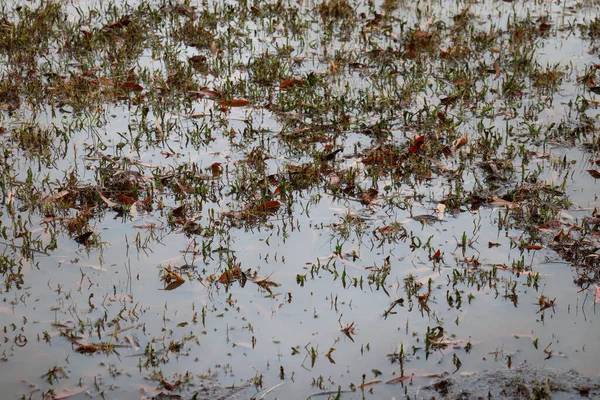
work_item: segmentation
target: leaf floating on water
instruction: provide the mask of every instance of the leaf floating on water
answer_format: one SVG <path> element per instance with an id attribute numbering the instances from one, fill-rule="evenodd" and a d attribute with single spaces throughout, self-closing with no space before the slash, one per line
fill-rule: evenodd
<path id="1" fill-rule="evenodd" d="M 107 198 L 99 191 L 98 192 L 98 193 L 100 197 L 108 207 L 113 208 L 118 207 L 118 204 L 113 202 Z"/>
<path id="2" fill-rule="evenodd" d="M 106 25 L 101 29 L 106 30 L 111 30 L 120 28 L 125 27 L 132 23 L 133 21 L 128 17 L 126 16 L 122 18 L 122 19 L 115 23 Z"/>
<path id="3" fill-rule="evenodd" d="M 219 101 L 219 105 L 223 107 L 243 107 L 247 106 L 251 104 L 250 101 L 243 99 L 231 99 L 227 100 L 223 100 Z"/>
<path id="4" fill-rule="evenodd" d="M 523 248 L 527 250 L 540 250 L 544 248 L 542 245 L 527 245 L 523 247 Z"/>
<path id="5" fill-rule="evenodd" d="M 165 284 L 164 290 L 169 291 L 173 290 L 185 283 L 185 279 L 175 272 L 170 269 L 170 268 L 162 268 L 163 272 L 161 279 Z"/>
<path id="6" fill-rule="evenodd" d="M 86 391 L 88 387 L 89 386 L 85 385 L 83 386 L 79 386 L 72 388 L 68 389 L 64 389 L 54 393 L 53 397 L 52 395 L 52 400 L 58 400 L 67 399 L 73 396 L 77 395 Z"/>
<path id="7" fill-rule="evenodd" d="M 130 206 L 135 203 L 135 199 L 132 198 L 126 195 L 121 194 L 117 196 L 117 198 L 120 203 L 125 205 Z"/>
<path id="8" fill-rule="evenodd" d="M 463 138 L 456 139 L 453 144 L 454 149 L 457 150 L 462 147 L 468 142 L 468 138 L 466 137 L 461 137 Z"/>
<path id="9" fill-rule="evenodd" d="M 353 342 L 354 342 L 353 334 L 354 336 L 356 333 L 355 328 L 356 330 L 355 322 L 353 322 L 350 324 L 342 327 L 341 331 Z"/>
<path id="10" fill-rule="evenodd" d="M 127 90 L 134 91 L 143 91 L 143 87 L 140 85 L 134 82 L 127 81 L 120 84 L 120 87 Z"/>
<path id="11" fill-rule="evenodd" d="M 358 386 L 359 389 L 363 389 L 369 386 L 371 386 L 382 382 L 382 380 L 378 379 L 374 379 L 376 380 L 370 380 L 372 381 L 362 383 L 360 386 Z"/>
<path id="12" fill-rule="evenodd" d="M 191 64 L 201 64 L 206 62 L 207 60 L 206 56 L 202 55 L 194 55 L 196 56 L 189 57 L 188 60 Z"/>
<path id="13" fill-rule="evenodd" d="M 410 376 L 401 376 L 390 380 L 385 383 L 387 384 L 394 384 L 408 381 L 412 379 Z"/>
<path id="14" fill-rule="evenodd" d="M 258 211 L 267 212 L 275 212 L 280 208 L 281 204 L 279 201 L 273 200 L 271 201 L 267 201 L 259 205 L 257 208 Z"/>
<path id="15" fill-rule="evenodd" d="M 596 179 L 600 179 L 600 171 L 596 170 L 587 170 L 587 171 L 590 175 Z"/>
<path id="16" fill-rule="evenodd" d="M 49 202 L 53 202 L 62 198 L 70 193 L 70 191 L 68 190 L 63 190 L 55 194 L 45 197 L 42 201 L 43 204 L 48 204 Z"/>
<path id="17" fill-rule="evenodd" d="M 409 152 L 412 153 L 417 153 L 422 146 L 425 142 L 425 136 L 423 135 L 419 135 L 421 136 L 416 137 L 414 141 L 411 145 L 409 149 Z"/>
<path id="18" fill-rule="evenodd" d="M 164 289 L 166 291 L 171 291 L 181 286 L 185 281 L 174 281 L 165 286 Z"/>
<path id="19" fill-rule="evenodd" d="M 560 227 L 561 227 L 562 224 L 561 221 L 557 220 L 551 220 L 544 224 L 543 224 L 539 227 L 541 232 L 546 232 L 552 229 L 556 229 Z"/>
<path id="20" fill-rule="evenodd" d="M 493 197 L 493 201 L 489 203 L 490 205 L 495 206 L 501 207 L 505 207 L 510 209 L 515 208 L 521 206 L 517 203 L 511 202 L 497 197 Z"/>
<path id="21" fill-rule="evenodd" d="M 288 90 L 293 88 L 300 87 L 304 85 L 304 81 L 299 79 L 286 79 L 281 82 L 279 86 L 281 90 Z"/>
<path id="22" fill-rule="evenodd" d="M 212 89 L 206 88 L 201 88 L 198 92 L 194 92 L 196 93 L 202 97 L 204 97 L 210 99 L 218 99 L 221 95 L 216 91 Z"/>
<path id="23" fill-rule="evenodd" d="M 222 171 L 221 163 L 217 162 L 215 162 L 208 168 L 211 170 L 212 176 L 213 178 L 217 178 L 221 175 Z"/>
<path id="24" fill-rule="evenodd" d="M 270 275 L 266 277 L 253 277 L 252 282 L 256 284 L 263 289 L 264 289 L 268 292 L 272 294 L 270 286 L 277 287 L 281 286 L 280 284 L 271 280 L 270 279 Z"/>
<path id="25" fill-rule="evenodd" d="M 241 269 L 241 263 L 234 263 L 234 266 L 222 273 L 222 275 L 218 278 L 217 282 L 228 285 L 237 280 L 240 280 L 242 288 L 245 284 L 246 280 L 246 276 Z"/>

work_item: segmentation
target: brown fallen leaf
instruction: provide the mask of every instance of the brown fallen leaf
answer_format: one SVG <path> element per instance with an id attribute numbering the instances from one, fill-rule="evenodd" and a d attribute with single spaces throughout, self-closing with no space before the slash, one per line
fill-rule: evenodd
<path id="1" fill-rule="evenodd" d="M 359 389 L 363 389 L 369 386 L 371 386 L 382 382 L 382 380 L 378 379 L 376 379 L 371 381 L 362 383 L 360 386 L 358 386 Z"/>
<path id="2" fill-rule="evenodd" d="M 243 99 L 230 99 L 226 100 L 223 100 L 219 101 L 219 105 L 223 107 L 243 107 L 247 106 L 251 104 L 250 101 Z"/>
<path id="3" fill-rule="evenodd" d="M 66 399 L 86 391 L 88 387 L 87 385 L 82 385 L 84 386 L 79 386 L 71 388 L 66 388 L 59 391 L 53 393 L 52 400 L 57 400 Z"/>
<path id="4" fill-rule="evenodd" d="M 524 248 L 522 249 L 531 250 L 539 250 L 545 248 L 541 245 L 527 245 L 522 247 Z"/>
<path id="5" fill-rule="evenodd" d="M 206 62 L 207 60 L 206 56 L 202 55 L 194 55 L 196 56 L 189 57 L 188 60 L 191 64 L 201 64 Z"/>
<path id="6" fill-rule="evenodd" d="M 286 79 L 281 82 L 279 86 L 281 90 L 288 90 L 293 88 L 300 87 L 304 85 L 304 81 L 299 79 Z"/>
<path id="7" fill-rule="evenodd" d="M 135 199 L 132 198 L 126 195 L 121 194 L 116 197 L 121 204 L 130 206 L 135 203 Z"/>
<path id="8" fill-rule="evenodd" d="M 124 82 L 119 85 L 121 88 L 132 91 L 142 91 L 143 89 L 144 88 L 140 85 L 134 82 L 126 81 L 128 82 Z"/>
<path id="9" fill-rule="evenodd" d="M 214 162 L 209 168 L 211 171 L 213 179 L 214 178 L 218 178 L 221 174 L 222 172 L 221 163 L 217 162 Z"/>
<path id="10" fill-rule="evenodd" d="M 587 171 L 590 175 L 596 179 L 600 179 L 600 171 L 596 170 L 587 170 Z"/>
<path id="11" fill-rule="evenodd" d="M 217 91 L 204 87 L 194 93 L 197 94 L 203 97 L 211 99 L 217 99 L 221 96 L 220 95 Z"/>
<path id="12" fill-rule="evenodd" d="M 266 277 L 253 277 L 252 282 L 256 284 L 260 287 L 266 290 L 267 292 L 272 293 L 270 286 L 277 287 L 281 286 L 280 284 L 271 280 L 270 279 L 270 275 Z"/>
<path id="13" fill-rule="evenodd" d="M 244 284 L 247 276 L 242 272 L 241 268 L 241 264 L 235 263 L 233 267 L 225 271 L 221 275 L 217 280 L 217 282 L 228 285 L 237 280 L 240 280 Z"/>
<path id="14" fill-rule="evenodd" d="M 453 146 L 455 150 L 457 150 L 465 145 L 468 141 L 467 137 L 463 137 L 454 141 Z"/>
<path id="15" fill-rule="evenodd" d="M 343 326 L 342 327 L 341 331 L 353 342 L 354 342 L 353 334 L 354 336 L 356 333 L 356 327 L 354 322 L 351 323 L 351 324 Z"/>
<path id="16" fill-rule="evenodd" d="M 412 379 L 410 376 L 401 376 L 390 380 L 385 383 L 387 384 L 394 384 L 408 381 Z"/>
<path id="17" fill-rule="evenodd" d="M 114 202 L 113 202 L 107 198 L 98 190 L 99 191 L 97 191 L 100 197 L 108 207 L 113 208 L 118 207 L 118 204 Z"/>
<path id="18" fill-rule="evenodd" d="M 424 135 L 420 135 L 418 136 L 417 136 L 411 145 L 409 149 L 409 152 L 412 153 L 417 153 L 422 146 L 425 142 L 425 137 Z"/>
<path id="19" fill-rule="evenodd" d="M 275 200 L 270 200 L 272 201 L 267 201 L 257 206 L 256 210 L 262 212 L 275 212 L 281 207 L 281 203 L 280 202 Z"/>
<path id="20" fill-rule="evenodd" d="M 180 276 L 180 275 L 173 271 L 169 268 L 162 268 L 163 272 L 161 279 L 165 284 L 164 290 L 169 291 L 173 290 L 185 283 L 185 279 Z"/>
<path id="21" fill-rule="evenodd" d="M 490 205 L 500 207 L 505 207 L 510 209 L 515 208 L 521 206 L 517 203 L 511 202 L 497 197 L 493 197 L 493 201 L 489 203 Z"/>
<path id="22" fill-rule="evenodd" d="M 53 202 L 62 198 L 70 193 L 70 191 L 68 190 L 63 190 L 53 195 L 50 195 L 46 197 L 42 200 L 42 204 L 48 204 L 49 202 Z"/>

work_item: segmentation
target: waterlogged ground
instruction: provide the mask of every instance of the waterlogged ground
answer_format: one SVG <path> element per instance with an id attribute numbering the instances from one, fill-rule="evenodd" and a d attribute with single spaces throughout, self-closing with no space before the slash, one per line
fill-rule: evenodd
<path id="1" fill-rule="evenodd" d="M 434 379 L 452 379 L 486 370 L 498 371 L 516 383 L 500 397 L 560 398 L 558 377 L 573 369 L 587 377 L 598 377 L 600 277 L 600 138 L 600 18 L 598 1 L 288 1 L 174 2 L 160 0 L 135 2 L 87 1 L 7 2 L 0 9 L 0 322 L 1 398 L 54 399 L 65 398 L 380 399 L 421 398 Z M 576 395 L 598 396 L 598 386 L 577 383 Z M 540 380 L 527 377 L 528 368 L 553 372 Z M 443 384 L 432 387 L 440 399 L 447 388 Z"/>

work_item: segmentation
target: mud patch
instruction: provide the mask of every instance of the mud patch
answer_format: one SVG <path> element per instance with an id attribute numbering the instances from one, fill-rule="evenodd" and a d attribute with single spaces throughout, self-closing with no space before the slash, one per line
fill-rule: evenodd
<path id="1" fill-rule="evenodd" d="M 473 399 L 550 399 L 556 400 L 590 398 L 600 398 L 600 377 L 591 378 L 586 377 L 572 370 L 565 372 L 544 369 L 525 365 L 515 369 L 486 371 L 468 376 L 453 377 L 449 376 L 419 390 L 416 398 L 421 399 L 468 400 Z"/>

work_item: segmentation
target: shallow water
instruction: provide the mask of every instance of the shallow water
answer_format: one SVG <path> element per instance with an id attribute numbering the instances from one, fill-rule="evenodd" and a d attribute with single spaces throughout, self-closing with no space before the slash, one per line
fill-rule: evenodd
<path id="1" fill-rule="evenodd" d="M 313 2 L 282 2 L 308 27 L 299 36 L 287 37 L 290 27 L 276 16 L 244 18 L 242 10 L 265 9 L 272 2 L 189 4 L 220 16 L 214 33 L 223 52 L 183 45 L 171 31 L 190 17 L 164 12 L 167 3 L 130 2 L 130 7 L 91 2 L 61 4 L 60 9 L 71 25 L 97 32 L 126 15 L 163 17 L 148 40 L 163 41 L 182 63 L 199 52 L 208 56 L 209 72 L 190 74 L 195 85 L 218 89 L 232 99 L 251 98 L 252 106 L 226 109 L 211 98 L 185 99 L 170 107 L 158 78 L 138 73 L 145 98 L 110 99 L 92 111 L 69 98 L 61 104 L 50 95 L 36 108 L 25 101 L 29 88 L 21 85 L 23 99 L 15 110 L 3 96 L 2 126 L 3 166 L 0 253 L 22 265 L 22 285 L 9 285 L 11 270 L 3 270 L 0 310 L 2 373 L 0 379 L 6 398 L 73 398 L 148 398 L 174 385 L 173 392 L 190 399 L 200 386 L 249 386 L 238 396 L 295 399 L 341 390 L 343 398 L 404 398 L 443 372 L 458 375 L 526 364 L 561 371 L 573 369 L 586 376 L 598 376 L 599 329 L 595 293 L 599 278 L 577 285 L 579 269 L 550 247 L 560 229 L 545 231 L 533 244 L 543 243 L 541 250 L 518 249 L 539 228 L 490 198 L 545 182 L 565 194 L 515 202 L 524 211 L 533 201 L 552 203 L 552 220 L 560 220 L 562 230 L 577 232 L 598 206 L 598 182 L 585 170 L 596 169 L 598 128 L 584 135 L 553 133 L 551 124 L 579 125 L 586 116 L 597 124 L 598 105 L 576 112 L 580 100 L 600 101 L 578 78 L 598 63 L 597 43 L 572 26 L 598 18 L 593 2 L 459 2 L 450 8 L 443 2 L 397 2 L 384 27 L 370 28 L 366 21 L 384 11 L 381 4 L 353 4 L 355 21 L 345 28 L 324 24 Z M 508 100 L 503 86 L 514 71 L 503 57 L 513 51 L 504 37 L 475 59 L 446 60 L 437 55 L 451 47 L 452 17 L 465 9 L 474 15 L 465 36 L 498 28 L 505 36 L 514 30 L 506 24 L 529 17 L 525 25 L 541 26 L 537 16 L 547 16 L 551 27 L 532 37 L 533 60 L 543 66 L 559 63 L 565 74 L 557 90 L 541 95 L 528 74 L 521 98 Z M 421 155 L 408 147 L 422 133 L 432 149 L 439 135 L 453 132 L 434 128 L 439 115 L 419 124 L 404 122 L 404 111 L 416 116 L 439 112 L 456 122 L 457 138 L 468 137 L 467 145 L 448 156 L 426 154 L 418 161 L 436 167 L 423 176 L 416 170 L 406 179 L 383 161 L 379 172 L 366 159 L 387 146 L 397 146 L 411 161 Z M 259 54 L 269 49 L 272 59 L 283 44 L 291 46 L 285 79 L 313 73 L 327 85 L 316 86 L 318 95 L 279 90 L 280 76 L 265 86 L 252 80 Z M 477 93 L 486 87 L 497 90 L 467 104 L 439 106 L 441 99 L 456 90 L 448 70 L 475 70 L 478 61 L 492 68 L 497 56 L 503 65 L 477 82 Z M 151 209 L 117 212 L 93 194 L 94 202 L 60 200 L 89 189 L 119 203 L 116 178 L 126 172 L 141 187 L 139 200 L 153 196 Z M 102 74 L 117 82 L 120 76 L 96 52 L 68 59 L 62 51 L 64 39 L 37 60 L 42 71 L 55 63 L 58 75 L 80 70 L 74 64 L 95 62 Z M 428 64 L 417 70 L 414 59 L 396 54 L 391 62 L 385 48 L 402 51 L 407 29 L 416 25 L 424 32 L 439 26 L 439 44 L 420 61 Z M 481 166 L 485 131 L 499 138 L 494 160 L 509 160 L 508 179 L 491 178 Z M 173 60 L 156 49 L 146 48 L 127 63 L 135 70 L 164 75 Z M 55 127 L 60 133 L 48 139 L 55 146 L 27 144 L 19 126 Z M 80 244 L 62 222 L 86 212 L 93 242 Z M 163 268 L 195 265 L 195 271 L 177 271 L 186 281 L 171 291 L 161 279 Z M 400 109 L 398 88 L 405 88 L 417 72 L 428 75 L 414 96 Z M 222 274 L 239 262 L 249 278 L 245 285 Z M 12 62 L 3 47 L 2 73 L 28 70 Z M 456 195 L 462 206 L 435 213 L 441 200 Z M 108 344 L 108 350 L 80 355 L 81 344 Z M 21 11 L 12 3 L 5 6 L 4 16 L 16 25 Z M 484 193 L 491 199 L 480 207 L 469 207 L 469 195 Z M 257 211 L 265 200 L 281 202 L 274 212 Z M 266 289 L 252 281 L 252 273 L 275 284 Z M 308 166 L 306 181 L 294 180 L 297 169 Z M 322 157 L 338 147 L 343 150 L 324 164 Z M 383 115 L 390 115 L 380 134 L 374 133 Z M 366 202 L 362 196 L 375 186 L 378 195 Z M 273 194 L 280 183 L 291 185 L 280 196 Z M 342 190 L 354 175 L 357 190 Z M 345 57 L 367 65 L 352 69 Z M 374 104 L 373 111 L 359 105 L 363 98 Z M 403 375 L 413 381 L 384 384 Z M 213 174 L 210 165 L 221 162 L 222 172 Z M 43 202 L 66 188 L 70 194 Z M 364 55 L 375 49 L 383 51 L 378 58 Z M 585 243 L 593 247 L 596 226 Z M 554 304 L 542 310 L 541 296 Z M 359 35 L 374 32 L 366 45 Z M 175 210 L 184 203 L 187 208 L 180 217 Z M 189 170 L 201 178 L 186 181 Z M 392 65 L 400 72 L 385 77 Z M 526 133 L 541 125 L 538 136 Z M 45 158 L 35 152 L 50 149 Z"/>

